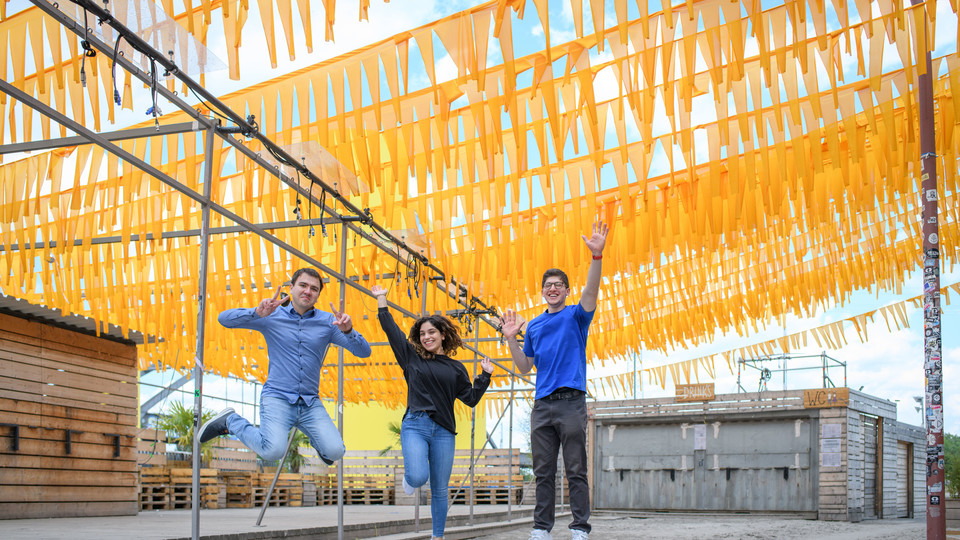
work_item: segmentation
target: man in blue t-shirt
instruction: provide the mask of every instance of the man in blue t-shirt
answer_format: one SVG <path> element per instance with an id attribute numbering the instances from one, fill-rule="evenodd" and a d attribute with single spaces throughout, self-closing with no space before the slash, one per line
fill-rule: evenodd
<path id="1" fill-rule="evenodd" d="M 523 347 L 517 342 L 517 335 L 524 323 L 523 318 L 509 309 L 501 320 L 502 329 L 515 364 L 521 373 L 527 373 L 535 365 L 537 369 L 535 401 L 531 417 L 531 443 L 533 470 L 537 480 L 534 525 L 530 540 L 552 540 L 551 532 L 555 519 L 555 481 L 558 452 L 562 448 L 570 495 L 570 504 L 573 520 L 570 526 L 573 540 L 586 540 L 591 529 L 588 521 L 590 513 L 586 445 L 587 414 L 585 401 L 586 391 L 586 343 L 590 324 L 596 311 L 602 267 L 602 255 L 609 227 L 600 221 L 594 225 L 590 238 L 582 237 L 592 257 L 579 304 L 567 307 L 566 302 L 569 292 L 569 281 L 565 273 L 558 269 L 547 270 L 542 277 L 542 294 L 548 309 L 528 323 Z"/>

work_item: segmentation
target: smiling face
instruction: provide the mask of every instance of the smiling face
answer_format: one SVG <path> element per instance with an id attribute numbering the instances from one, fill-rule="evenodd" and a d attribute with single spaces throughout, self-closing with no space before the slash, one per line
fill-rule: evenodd
<path id="1" fill-rule="evenodd" d="M 562 309 L 569 293 L 569 289 L 559 276 L 549 276 L 544 280 L 542 288 L 542 295 L 547 304 L 550 311 Z"/>
<path id="2" fill-rule="evenodd" d="M 315 277 L 308 274 L 301 274 L 291 288 L 291 301 L 295 310 L 301 315 L 313 307 L 317 300 L 321 289 L 320 281 Z"/>
<path id="3" fill-rule="evenodd" d="M 443 354 L 443 335 L 441 331 L 434 326 L 429 321 L 425 321 L 420 327 L 419 338 L 421 346 L 426 350 L 436 355 Z"/>

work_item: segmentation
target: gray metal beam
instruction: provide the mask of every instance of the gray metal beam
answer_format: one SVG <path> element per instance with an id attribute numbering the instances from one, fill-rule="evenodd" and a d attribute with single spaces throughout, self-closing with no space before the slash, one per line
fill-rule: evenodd
<path id="1" fill-rule="evenodd" d="M 174 381 L 169 385 L 163 388 L 144 402 L 141 406 L 141 425 L 145 425 L 142 421 L 152 408 L 161 402 L 191 379 L 190 375 L 184 375 Z"/>
<path id="2" fill-rule="evenodd" d="M 305 220 L 262 223 L 258 225 L 262 230 L 273 230 L 334 223 L 340 223 L 341 219 L 333 218 L 317 218 Z M 132 234 L 125 240 L 121 235 L 98 237 L 87 240 L 78 239 L 73 241 L 74 248 L 85 244 L 97 245 L 121 243 L 125 241 L 137 242 L 141 240 L 141 234 Z M 161 232 L 161 239 L 171 239 L 193 237 L 199 237 L 201 233 L 200 229 L 191 229 L 183 231 Z M 247 228 L 240 225 L 211 228 L 208 234 L 229 234 L 250 232 Z M 45 242 L 39 241 L 32 244 L 26 242 L 24 249 L 58 248 L 58 243 L 54 241 Z M 22 248 L 16 243 L 8 247 L 0 245 L 0 252 L 9 251 L 17 251 Z M 154 233 L 147 233 L 142 237 L 144 241 L 150 241 L 155 239 Z"/>
<path id="3" fill-rule="evenodd" d="M 99 134 L 105 139 L 111 141 L 120 141 L 155 136 L 160 136 L 197 131 L 202 129 L 198 121 L 163 125 L 156 127 L 134 128 Z M 42 140 L 0 145 L 0 155 L 21 152 L 28 152 L 91 144 L 89 140 L 81 136 Z"/>

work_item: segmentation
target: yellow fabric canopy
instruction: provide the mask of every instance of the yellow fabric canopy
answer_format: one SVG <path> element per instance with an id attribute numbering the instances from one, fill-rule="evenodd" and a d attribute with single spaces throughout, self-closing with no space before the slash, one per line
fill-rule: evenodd
<path id="1" fill-rule="evenodd" d="M 556 44 L 545 27 L 546 48 L 524 55 L 514 51 L 516 17 L 535 15 L 547 25 L 546 2 L 490 2 L 330 60 L 220 98 L 235 111 L 251 111 L 269 138 L 292 149 L 321 145 L 360 181 L 335 186 L 388 230 L 398 231 L 454 281 L 492 306 L 515 309 L 529 319 L 541 312 L 539 277 L 549 267 L 566 269 L 575 292 L 583 285 L 588 258 L 580 237 L 597 217 L 611 223 L 600 302 L 587 353 L 591 363 L 615 361 L 642 349 L 666 350 L 706 343 L 720 332 L 750 333 L 791 315 L 805 317 L 848 299 L 854 291 L 896 291 L 919 266 L 919 146 L 915 79 L 925 70 L 911 59 L 929 50 L 933 35 L 923 38 L 924 9 L 884 0 L 874 12 L 865 4 L 788 2 L 765 9 L 753 2 L 690 1 L 650 13 L 642 1 L 636 19 L 625 9 L 605 19 L 602 1 L 572 1 L 576 37 Z M 194 360 L 199 249 L 196 237 L 161 239 L 162 232 L 199 229 L 199 208 L 192 200 L 98 149 L 80 145 L 0 164 L 0 288 L 6 293 L 163 339 L 140 347 L 141 365 L 188 369 Z M 33 8 L 0 20 L 0 36 L 10 44 L 11 70 L 0 65 L 4 79 L 96 131 L 114 114 L 109 60 L 100 55 L 88 63 L 87 89 L 79 86 L 77 40 Z M 214 235 L 210 247 L 207 313 L 255 304 L 303 263 L 250 233 Z M 219 139 L 215 145 L 213 199 L 254 224 L 290 220 L 296 193 Z M 933 60 L 939 170 L 941 263 L 953 267 L 958 255 L 956 88 L 960 88 L 960 55 L 954 50 Z M 203 145 L 190 133 L 122 141 L 122 147 L 200 193 Z M 216 373 L 264 379 L 267 359 L 258 335 L 221 329 L 209 315 L 204 364 Z M 370 361 L 345 368 L 346 400 L 401 403 L 405 393 L 387 347 L 377 347 Z M 221 11 L 227 40 L 239 45 L 246 2 L 225 1 L 167 11 L 203 41 L 212 12 Z M 363 238 L 347 238 L 346 273 L 365 287 L 399 268 L 396 260 Z M 340 227 L 312 236 L 306 227 L 277 229 L 274 235 L 332 268 L 340 268 Z M 53 137 L 48 120 L 0 94 L 11 142 Z M 401 276 L 390 298 L 419 313 L 423 293 L 428 311 L 462 308 L 449 295 Z M 715 376 L 714 356 L 647 370 L 654 385 Z M 345 306 L 364 334 L 378 340 L 372 299 L 349 287 Z M 276 8 L 292 56 L 292 3 L 261 0 L 259 9 Z M 622 374 L 599 379 L 602 389 L 627 391 L 632 380 Z M 480 353 L 498 359 L 510 355 L 497 341 L 480 341 Z M 439 58 L 449 58 L 457 73 L 445 81 L 436 73 Z M 842 335 L 837 328 L 809 334 L 831 347 Z M 275 59 L 274 22 L 263 20 L 271 57 Z M 336 394 L 335 369 L 321 382 L 324 395 Z M 756 345 L 756 351 L 795 346 L 792 340 Z M 67 54 L 44 58 L 42 43 Z M 309 39 L 309 25 L 303 1 L 297 6 Z M 188 120 L 183 113 L 168 113 L 163 123 Z M 496 47 L 504 61 L 495 65 L 488 60 Z M 481 325 L 480 338 L 496 336 L 488 325 Z M 301 214 L 321 215 L 305 201 Z M 883 61 L 892 49 L 901 63 Z M 213 227 L 233 225 L 217 215 Z M 320 302 L 337 297 L 331 287 Z M 231 74 L 241 66 L 231 55 Z"/>

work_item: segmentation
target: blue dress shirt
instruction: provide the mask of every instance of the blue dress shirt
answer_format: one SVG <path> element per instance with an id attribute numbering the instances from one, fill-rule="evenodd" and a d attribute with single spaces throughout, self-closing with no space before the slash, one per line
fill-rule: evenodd
<path id="1" fill-rule="evenodd" d="M 285 398 L 290 404 L 295 404 L 299 398 L 303 398 L 307 405 L 312 405 L 318 397 L 320 372 L 327 349 L 331 343 L 342 347 L 361 359 L 371 356 L 371 348 L 363 336 L 355 329 L 344 335 L 333 323 L 333 314 L 315 309 L 310 309 L 302 316 L 290 305 L 279 307 L 267 317 L 259 317 L 253 308 L 228 309 L 219 314 L 218 320 L 223 327 L 249 329 L 259 331 L 267 342 L 269 363 L 268 376 L 261 395 Z"/>

